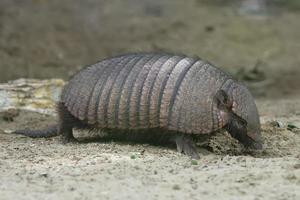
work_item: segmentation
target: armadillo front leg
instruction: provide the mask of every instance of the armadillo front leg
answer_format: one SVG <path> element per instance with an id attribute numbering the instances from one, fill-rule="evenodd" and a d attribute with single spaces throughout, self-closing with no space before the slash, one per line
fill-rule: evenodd
<path id="1" fill-rule="evenodd" d="M 191 137 L 183 134 L 179 134 L 181 135 L 176 136 L 175 140 L 177 147 L 178 152 L 183 153 L 189 156 L 193 159 L 200 159 L 199 155 L 196 148 L 195 144 Z"/>

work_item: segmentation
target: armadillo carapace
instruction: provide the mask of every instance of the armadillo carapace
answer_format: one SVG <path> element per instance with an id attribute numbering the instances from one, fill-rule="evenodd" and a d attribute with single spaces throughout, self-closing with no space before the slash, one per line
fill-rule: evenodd
<path id="1" fill-rule="evenodd" d="M 123 55 L 103 60 L 95 64 L 86 67 L 73 76 L 68 84 L 64 87 L 58 107 L 59 118 L 58 125 L 42 131 L 16 131 L 18 133 L 34 137 L 44 137 L 62 134 L 65 140 L 73 139 L 72 128 L 94 128 L 107 130 L 136 131 L 154 130 L 173 134 L 179 151 L 183 152 L 193 157 L 199 157 L 190 136 L 192 135 L 209 134 L 224 128 L 234 137 L 247 147 L 262 148 L 261 140 L 259 116 L 252 96 L 247 88 L 222 71 L 206 61 L 200 59 L 181 55 L 149 53 L 136 53 Z"/>

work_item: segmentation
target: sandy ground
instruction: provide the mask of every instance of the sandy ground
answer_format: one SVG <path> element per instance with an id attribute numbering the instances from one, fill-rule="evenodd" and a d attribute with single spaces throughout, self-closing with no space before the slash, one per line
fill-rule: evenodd
<path id="1" fill-rule="evenodd" d="M 299 98 L 289 100 L 278 100 L 274 101 L 258 100 L 258 105 L 261 115 L 263 135 L 266 148 L 262 151 L 252 152 L 243 149 L 239 144 L 224 133 L 220 133 L 210 139 L 204 148 L 199 143 L 199 151 L 202 158 L 198 161 L 193 161 L 187 156 L 177 153 L 175 149 L 145 144 L 121 143 L 117 141 L 103 142 L 99 141 L 76 144 L 62 144 L 59 137 L 48 139 L 32 139 L 7 133 L 5 131 L 23 127 L 41 127 L 54 122 L 53 117 L 22 111 L 15 117 L 13 122 L 8 122 L 1 118 L 0 127 L 0 199 L 115 199 L 237 199 L 247 199 L 298 200 L 300 196 L 300 129 L 287 130 L 292 125 L 300 127 L 299 113 L 300 109 Z M 81 133 L 77 132 L 79 138 Z M 279 126 L 274 121 L 279 122 Z"/>

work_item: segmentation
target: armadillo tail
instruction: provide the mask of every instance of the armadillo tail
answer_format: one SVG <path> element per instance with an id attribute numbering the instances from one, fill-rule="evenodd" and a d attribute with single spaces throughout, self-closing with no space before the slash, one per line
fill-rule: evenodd
<path id="1" fill-rule="evenodd" d="M 17 134 L 23 135 L 28 137 L 37 138 L 44 138 L 53 137 L 58 135 L 58 125 L 52 125 L 45 129 L 37 130 L 24 129 L 22 130 L 17 130 L 12 133 Z"/>

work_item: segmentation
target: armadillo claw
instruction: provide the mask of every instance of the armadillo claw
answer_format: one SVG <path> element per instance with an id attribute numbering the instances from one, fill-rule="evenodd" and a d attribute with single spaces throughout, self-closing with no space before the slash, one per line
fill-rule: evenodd
<path id="1" fill-rule="evenodd" d="M 183 153 L 189 156 L 193 159 L 200 159 L 200 157 L 195 146 L 195 144 L 191 137 L 184 135 L 178 135 L 175 139 L 175 140 L 177 147 L 177 151 L 181 153 Z"/>

